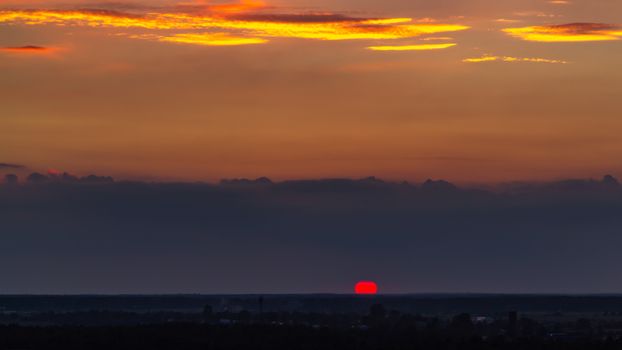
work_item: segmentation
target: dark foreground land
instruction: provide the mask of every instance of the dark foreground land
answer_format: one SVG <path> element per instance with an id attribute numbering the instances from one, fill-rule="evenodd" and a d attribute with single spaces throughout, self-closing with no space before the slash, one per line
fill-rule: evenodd
<path id="1" fill-rule="evenodd" d="M 455 295 L 378 296 L 368 297 L 324 295 L 298 296 L 256 296 L 0 296 L 0 349 L 307 349 L 396 349 L 622 349 L 622 296 L 545 296 Z"/>
<path id="2" fill-rule="evenodd" d="M 304 326 L 246 325 L 220 326 L 176 323 L 177 324 L 109 327 L 30 327 L 8 326 L 0 327 L 0 348 L 5 349 L 257 349 L 275 350 L 316 349 L 328 350 L 373 349 L 535 349 L 622 349 L 622 344 L 619 340 L 583 338 L 571 339 L 552 339 L 537 337 L 522 337 L 514 339 L 502 336 L 484 338 L 478 335 L 462 335 L 433 331 L 418 330 L 410 327 L 383 327 L 366 330 L 343 329 L 324 327 L 318 329 Z"/>

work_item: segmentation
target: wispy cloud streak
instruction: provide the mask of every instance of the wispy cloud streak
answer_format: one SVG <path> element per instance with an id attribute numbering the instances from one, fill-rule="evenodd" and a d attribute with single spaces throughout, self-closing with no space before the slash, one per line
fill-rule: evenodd
<path id="1" fill-rule="evenodd" d="M 256 37 L 248 37 L 236 36 L 225 33 L 182 33 L 168 36 L 154 35 L 134 35 L 129 37 L 137 39 L 155 40 L 163 42 L 168 42 L 184 44 L 189 44 L 207 46 L 232 46 L 247 45 L 262 44 L 269 41 L 265 39 Z"/>
<path id="2" fill-rule="evenodd" d="M 30 45 L 24 46 L 2 47 L 0 49 L 1 52 L 11 53 L 30 54 L 48 54 L 55 51 L 54 48 L 38 46 Z"/>
<path id="3" fill-rule="evenodd" d="M 528 41 L 543 42 L 578 42 L 601 41 L 610 41 L 622 39 L 622 26 L 602 23 L 572 23 L 568 24 L 543 26 L 534 26 L 511 28 L 502 29 L 504 32 L 511 36 Z"/>
<path id="4" fill-rule="evenodd" d="M 406 45 L 382 46 L 371 46 L 366 49 L 374 51 L 421 51 L 438 50 L 445 49 L 453 47 L 457 45 L 456 43 L 446 43 L 442 44 L 428 44 Z"/>
<path id="5" fill-rule="evenodd" d="M 562 60 L 558 60 L 542 58 L 532 57 L 523 57 L 501 56 L 493 56 L 485 55 L 485 56 L 474 58 L 467 58 L 463 60 L 463 62 L 470 63 L 500 62 L 512 63 L 521 62 L 538 63 L 561 64 L 566 64 L 569 62 Z"/>
<path id="6" fill-rule="evenodd" d="M 0 169 L 24 169 L 25 167 L 26 166 L 18 164 L 10 163 L 0 163 Z"/>

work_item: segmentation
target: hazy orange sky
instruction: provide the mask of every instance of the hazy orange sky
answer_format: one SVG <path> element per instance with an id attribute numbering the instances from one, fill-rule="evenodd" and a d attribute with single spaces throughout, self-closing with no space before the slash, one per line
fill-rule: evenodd
<path id="1" fill-rule="evenodd" d="M 222 178 L 267 176 L 275 179 L 376 176 L 397 180 L 423 180 L 429 177 L 465 182 L 551 179 L 565 177 L 596 177 L 606 173 L 622 175 L 622 69 L 622 2 L 618 0 L 433 0 L 248 0 L 240 2 L 198 1 L 14 1 L 0 1 L 0 163 L 25 165 L 24 173 L 52 168 L 79 174 L 95 173 L 129 179 L 212 181 Z M 0 173 L 16 172 L 16 168 L 0 168 Z"/>

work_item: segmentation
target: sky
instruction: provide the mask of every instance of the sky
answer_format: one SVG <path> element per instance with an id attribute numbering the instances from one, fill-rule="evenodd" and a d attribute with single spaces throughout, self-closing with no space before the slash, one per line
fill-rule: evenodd
<path id="1" fill-rule="evenodd" d="M 622 3 L 618 0 L 259 0 L 222 1 L 196 0 L 123 1 L 49 0 L 0 0 L 0 293 L 350 293 L 357 280 L 377 281 L 381 293 L 465 292 L 512 293 L 621 293 L 622 188 L 615 177 L 622 177 L 622 118 Z"/>
<path id="2" fill-rule="evenodd" d="M 616 0 L 470 0 L 382 0 L 245 0 L 238 2 L 186 0 L 138 1 L 0 0 L 0 162 L 23 166 L 0 172 L 46 172 L 49 168 L 84 175 L 92 173 L 111 175 L 118 179 L 168 181 L 217 181 L 222 178 L 267 176 L 276 180 L 375 176 L 392 180 L 422 181 L 428 178 L 442 178 L 458 183 L 538 181 L 622 173 L 619 109 L 622 96 L 622 73 L 618 67 L 622 56 L 622 3 Z"/>

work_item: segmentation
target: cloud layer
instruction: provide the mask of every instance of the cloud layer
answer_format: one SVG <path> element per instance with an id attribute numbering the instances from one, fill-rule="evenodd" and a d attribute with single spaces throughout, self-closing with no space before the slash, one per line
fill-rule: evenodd
<path id="1" fill-rule="evenodd" d="M 355 280 L 370 278 L 382 284 L 384 292 L 618 292 L 622 289 L 617 267 L 622 261 L 619 252 L 622 224 L 622 188 L 612 176 L 600 180 L 572 180 L 538 184 L 510 184 L 494 192 L 462 189 L 443 181 L 428 181 L 418 185 L 384 182 L 374 178 L 356 180 L 338 179 L 276 182 L 267 179 L 223 181 L 220 185 L 180 183 L 175 184 L 99 181 L 75 178 L 68 174 L 48 175 L 31 175 L 28 184 L 0 186 L 0 223 L 0 269 L 5 293 L 45 293 L 288 292 L 349 292 Z"/>

